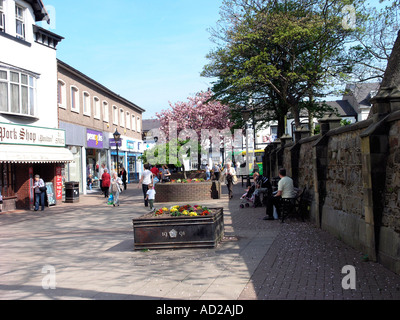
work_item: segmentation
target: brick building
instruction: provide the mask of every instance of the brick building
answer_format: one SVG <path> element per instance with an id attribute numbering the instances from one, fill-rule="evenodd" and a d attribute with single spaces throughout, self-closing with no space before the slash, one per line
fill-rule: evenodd
<path id="1" fill-rule="evenodd" d="M 80 191 L 86 194 L 87 190 L 86 180 L 90 174 L 94 179 L 94 187 L 98 189 L 102 171 L 100 166 L 104 163 L 111 172 L 117 171 L 117 158 L 116 145 L 112 134 L 117 130 L 121 135 L 121 142 L 119 143 L 118 162 L 119 167 L 124 167 L 128 174 L 128 183 L 138 179 L 142 166 L 138 158 L 143 152 L 142 127 L 142 113 L 146 111 L 115 93 L 91 78 L 62 61 L 58 60 L 58 109 L 59 127 L 66 131 L 66 142 L 68 149 L 74 154 L 74 162 L 66 166 L 65 179 L 69 181 L 80 181 Z"/>

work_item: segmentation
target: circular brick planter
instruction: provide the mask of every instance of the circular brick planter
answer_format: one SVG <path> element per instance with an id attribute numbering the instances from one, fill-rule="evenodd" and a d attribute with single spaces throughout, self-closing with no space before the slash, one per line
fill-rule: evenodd
<path id="1" fill-rule="evenodd" d="M 177 203 L 199 201 L 204 201 L 212 199 L 221 199 L 221 186 L 220 182 L 216 181 L 208 181 L 210 182 L 182 183 L 159 183 L 155 185 L 156 194 L 155 203 L 168 203 L 170 202 Z"/>

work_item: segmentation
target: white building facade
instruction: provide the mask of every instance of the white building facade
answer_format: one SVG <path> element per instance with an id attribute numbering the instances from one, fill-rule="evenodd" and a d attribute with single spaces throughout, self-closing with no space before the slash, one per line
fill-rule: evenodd
<path id="1" fill-rule="evenodd" d="M 57 71 L 56 48 L 58 44 L 63 38 L 40 27 L 35 23 L 43 20 L 49 22 L 49 17 L 41 0 L 31 1 L 9 0 L 0 0 L 0 151 L 0 191 L 5 202 L 3 210 L 24 209 L 32 208 L 33 198 L 31 185 L 35 174 L 40 174 L 46 183 L 52 184 L 54 200 L 62 201 L 62 183 L 60 178 L 65 164 L 72 161 L 72 155 L 65 147 L 65 132 L 58 129 L 57 90 Z"/>

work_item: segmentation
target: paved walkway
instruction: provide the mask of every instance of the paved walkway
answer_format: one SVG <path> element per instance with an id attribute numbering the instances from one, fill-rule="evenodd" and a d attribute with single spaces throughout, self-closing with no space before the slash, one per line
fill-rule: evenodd
<path id="1" fill-rule="evenodd" d="M 327 299 L 400 299 L 400 277 L 376 263 L 362 261 L 362 253 L 355 251 L 333 237 L 309 224 L 291 220 L 284 224 L 277 221 L 263 221 L 264 209 L 239 209 L 239 197 L 243 190 L 240 185 L 235 188 L 236 195 L 234 201 L 228 201 L 226 194 L 221 200 L 211 202 L 213 206 L 223 206 L 225 211 L 225 225 L 226 239 L 217 249 L 177 250 L 137 252 L 133 251 L 132 219 L 148 212 L 142 203 L 141 191 L 132 185 L 121 197 L 121 207 L 115 208 L 105 205 L 105 199 L 98 194 L 82 197 L 80 202 L 46 209 L 43 213 L 21 212 L 0 215 L 0 299 L 137 299 L 233 300 L 242 299 L 250 300 Z M 341 272 L 344 265 L 353 265 L 356 269 L 356 290 L 343 291 L 341 283 L 344 276 Z M 42 284 L 48 285 L 54 270 L 55 289 L 44 289 Z"/>

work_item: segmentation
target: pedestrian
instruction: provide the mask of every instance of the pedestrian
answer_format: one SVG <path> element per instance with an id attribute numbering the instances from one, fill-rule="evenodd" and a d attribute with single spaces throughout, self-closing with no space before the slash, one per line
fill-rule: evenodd
<path id="1" fill-rule="evenodd" d="M 218 163 L 215 163 L 213 169 L 215 180 L 219 181 L 220 179 L 220 166 L 219 168 Z"/>
<path id="2" fill-rule="evenodd" d="M 3 198 L 1 193 L 1 189 L 0 192 L 0 212 L 2 212 L 3 206 Z"/>
<path id="3" fill-rule="evenodd" d="M 100 181 L 99 181 L 101 192 L 102 190 L 102 194 L 104 194 L 104 189 L 102 183 L 102 176 L 104 172 L 104 171 L 106 168 L 106 164 L 104 163 L 102 163 L 100 168 L 99 169 L 99 175 Z"/>
<path id="4" fill-rule="evenodd" d="M 32 189 L 34 189 L 35 199 L 35 207 L 34 211 L 38 211 L 39 210 L 39 206 L 41 206 L 41 210 L 44 211 L 45 203 L 45 198 L 46 186 L 43 180 L 44 179 L 41 179 L 39 175 L 35 175 L 35 180 Z"/>
<path id="5" fill-rule="evenodd" d="M 148 207 L 149 205 L 147 198 L 147 193 L 150 184 L 153 184 L 153 174 L 149 169 L 149 165 L 147 164 L 144 165 L 144 170 L 142 173 L 138 186 L 139 189 L 141 184 L 142 186 L 142 188 L 144 197 L 144 201 L 145 207 Z"/>
<path id="6" fill-rule="evenodd" d="M 110 187 L 113 197 L 113 206 L 120 206 L 119 196 L 121 192 L 121 187 L 123 183 L 121 179 L 116 172 L 114 172 L 113 177 L 110 182 Z"/>
<path id="7" fill-rule="evenodd" d="M 127 188 L 127 173 L 124 167 L 122 167 L 120 172 L 119 175 L 124 186 L 124 189 L 126 192 Z"/>
<path id="8" fill-rule="evenodd" d="M 170 182 L 171 180 L 171 174 L 169 170 L 167 165 L 163 165 L 162 176 L 162 182 Z"/>
<path id="9" fill-rule="evenodd" d="M 277 208 L 278 216 L 282 215 L 281 214 L 280 209 L 280 205 L 281 199 L 294 199 L 296 195 L 293 180 L 289 177 L 285 176 L 287 175 L 286 169 L 283 168 L 279 170 L 279 174 L 280 180 L 278 184 L 278 192 L 273 196 L 268 197 L 266 213 L 267 215 L 263 220 L 274 220 L 273 215 L 273 207 Z"/>
<path id="10" fill-rule="evenodd" d="M 210 168 L 209 168 L 208 164 L 205 165 L 206 179 L 207 181 L 210 180 L 211 176 Z"/>
<path id="11" fill-rule="evenodd" d="M 237 183 L 237 178 L 235 169 L 232 166 L 230 162 L 229 161 L 226 165 L 226 167 L 223 172 L 223 176 L 225 177 L 225 183 L 227 186 L 228 187 L 229 199 L 232 199 L 233 197 L 233 185 Z"/>
<path id="12" fill-rule="evenodd" d="M 91 174 L 88 176 L 87 183 L 87 185 L 90 191 L 91 189 L 92 191 L 93 179 L 93 178 Z"/>
<path id="13" fill-rule="evenodd" d="M 102 177 L 102 186 L 105 197 L 106 198 L 110 197 L 109 196 L 109 190 L 111 182 L 111 177 L 109 173 L 107 168 L 105 168 Z"/>
<path id="14" fill-rule="evenodd" d="M 154 203 L 156 192 L 153 187 L 153 184 L 149 184 L 147 193 L 146 194 L 146 199 L 149 203 L 150 204 L 150 208 L 151 212 L 155 212 Z"/>

